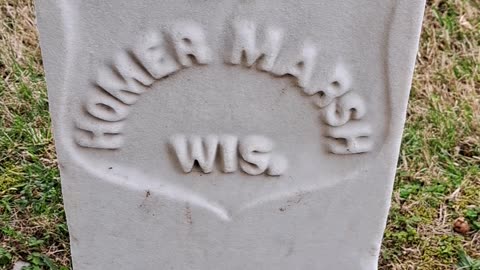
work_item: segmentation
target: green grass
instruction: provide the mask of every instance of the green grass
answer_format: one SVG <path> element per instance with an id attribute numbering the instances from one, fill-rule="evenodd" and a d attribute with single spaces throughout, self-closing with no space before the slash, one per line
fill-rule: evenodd
<path id="1" fill-rule="evenodd" d="M 8 80 L 0 79 L 0 100 L 4 101 L 0 107 L 1 120 L 0 125 L 0 231 L 0 267 L 10 267 L 11 262 L 18 257 L 27 260 L 43 269 L 54 269 L 46 266 L 55 265 L 53 261 L 56 256 L 68 256 L 68 234 L 63 209 L 60 189 L 59 174 L 57 169 L 53 147 L 52 135 L 49 124 L 48 104 L 45 89 L 45 84 L 41 70 L 29 64 L 22 66 L 17 63 L 13 67 Z M 49 253 L 54 251 L 59 253 Z"/>
<path id="2" fill-rule="evenodd" d="M 55 265 L 69 265 L 68 233 L 62 203 L 59 177 L 51 132 L 45 83 L 34 25 L 32 7 L 27 3 L 20 1 L 0 1 L 0 148 L 0 269 L 11 269 L 12 263 L 19 259 L 32 262 L 32 269 L 56 269 Z"/>
<path id="3" fill-rule="evenodd" d="M 459 258 L 458 269 L 461 270 L 476 270 L 480 269 L 480 260 L 477 260 L 473 259 L 467 255 L 464 251 L 463 251 L 459 253 Z"/>
<path id="4" fill-rule="evenodd" d="M 428 4 L 405 131 L 388 224 L 384 239 L 380 262 L 380 269 L 412 269 L 441 270 L 454 269 L 479 270 L 480 246 L 480 2 L 471 0 L 430 0 Z M 22 260 L 32 263 L 31 269 L 69 269 L 70 259 L 67 229 L 61 196 L 61 190 L 49 117 L 46 89 L 34 21 L 33 7 L 30 0 L 0 0 L 0 269 L 10 269 L 15 261 Z M 457 233 L 452 228 L 457 218 L 464 218 L 471 228 L 467 232 Z"/>
<path id="5" fill-rule="evenodd" d="M 456 264 L 463 269 L 478 269 L 480 250 L 479 232 L 480 188 L 480 90 L 480 26 L 479 3 L 471 1 L 438 1 L 430 1 L 427 9 L 414 83 L 413 87 L 395 185 L 394 197 L 383 245 L 381 264 L 381 269 L 455 269 Z M 464 217 L 470 225 L 470 231 L 464 234 L 455 233 L 452 226 L 458 217 Z M 467 254 L 476 258 L 471 260 L 470 266 L 461 265 L 463 258 L 469 258 Z"/>

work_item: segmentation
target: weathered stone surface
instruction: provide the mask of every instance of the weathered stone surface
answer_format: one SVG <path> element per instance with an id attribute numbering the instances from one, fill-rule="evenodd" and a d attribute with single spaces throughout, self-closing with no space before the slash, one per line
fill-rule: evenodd
<path id="1" fill-rule="evenodd" d="M 388 210 L 425 1 L 376 0 L 307 0 L 295 1 L 251 0 L 199 1 L 186 0 L 142 1 L 120 0 L 58 1 L 38 0 L 37 5 L 42 51 L 46 70 L 51 110 L 59 160 L 75 270 L 110 269 L 242 269 L 333 269 L 338 270 L 375 269 Z"/>

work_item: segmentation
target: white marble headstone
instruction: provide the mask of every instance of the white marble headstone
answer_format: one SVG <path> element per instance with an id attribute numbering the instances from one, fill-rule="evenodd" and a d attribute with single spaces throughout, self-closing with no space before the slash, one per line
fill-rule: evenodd
<path id="1" fill-rule="evenodd" d="M 386 221 L 422 19 L 424 0 L 281 0 L 141 0 L 37 0 L 37 11 L 52 114 L 75 270 L 179 269 L 190 270 L 291 270 L 295 269 L 376 270 L 382 236 Z"/>

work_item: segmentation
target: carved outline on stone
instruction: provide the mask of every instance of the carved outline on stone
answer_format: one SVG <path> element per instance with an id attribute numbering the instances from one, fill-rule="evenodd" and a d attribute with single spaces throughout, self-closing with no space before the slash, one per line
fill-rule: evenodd
<path id="1" fill-rule="evenodd" d="M 131 50 L 124 50 L 115 55 L 112 65 L 99 68 L 98 77 L 94 84 L 96 94 L 88 96 L 84 106 L 87 116 L 76 120 L 75 142 L 81 147 L 103 149 L 118 149 L 124 144 L 122 130 L 131 105 L 135 104 L 141 94 L 145 93 L 154 82 L 170 75 L 183 68 L 193 66 L 195 62 L 204 66 L 212 61 L 212 53 L 202 27 L 195 22 L 181 22 L 173 25 L 166 33 L 149 32 L 141 37 Z M 343 63 L 337 64 L 330 82 L 326 88 L 319 88 L 310 80 L 315 69 L 316 59 L 319 52 L 316 43 L 306 39 L 298 54 L 291 57 L 292 61 L 286 65 L 278 64 L 276 60 L 281 50 L 284 30 L 273 27 L 264 27 L 262 45 L 257 44 L 257 26 L 252 21 L 234 20 L 232 24 L 234 32 L 230 58 L 225 62 L 235 65 L 244 65 L 268 72 L 276 76 L 290 75 L 297 78 L 297 84 L 305 94 L 309 95 L 320 109 L 321 120 L 327 126 L 326 133 L 328 151 L 334 154 L 356 154 L 368 152 L 373 149 L 372 130 L 369 124 L 362 121 L 367 112 L 363 99 L 352 91 L 352 77 Z"/>

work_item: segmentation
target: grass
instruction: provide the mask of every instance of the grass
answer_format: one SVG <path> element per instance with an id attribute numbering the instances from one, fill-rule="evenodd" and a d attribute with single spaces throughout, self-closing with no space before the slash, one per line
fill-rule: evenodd
<path id="1" fill-rule="evenodd" d="M 442 270 L 451 269 L 480 270 L 480 258 L 480 2 L 476 0 L 430 0 L 428 4 L 409 108 L 406 127 L 387 229 L 385 233 L 379 269 L 411 269 Z M 34 8 L 30 0 L 0 0 L 0 269 L 10 269 L 15 261 L 22 260 L 32 263 L 31 269 L 69 269 L 70 264 L 68 234 L 62 203 L 60 185 L 48 111 L 46 88 L 34 20 Z M 461 221 L 467 226 L 455 233 L 454 226 Z"/>

